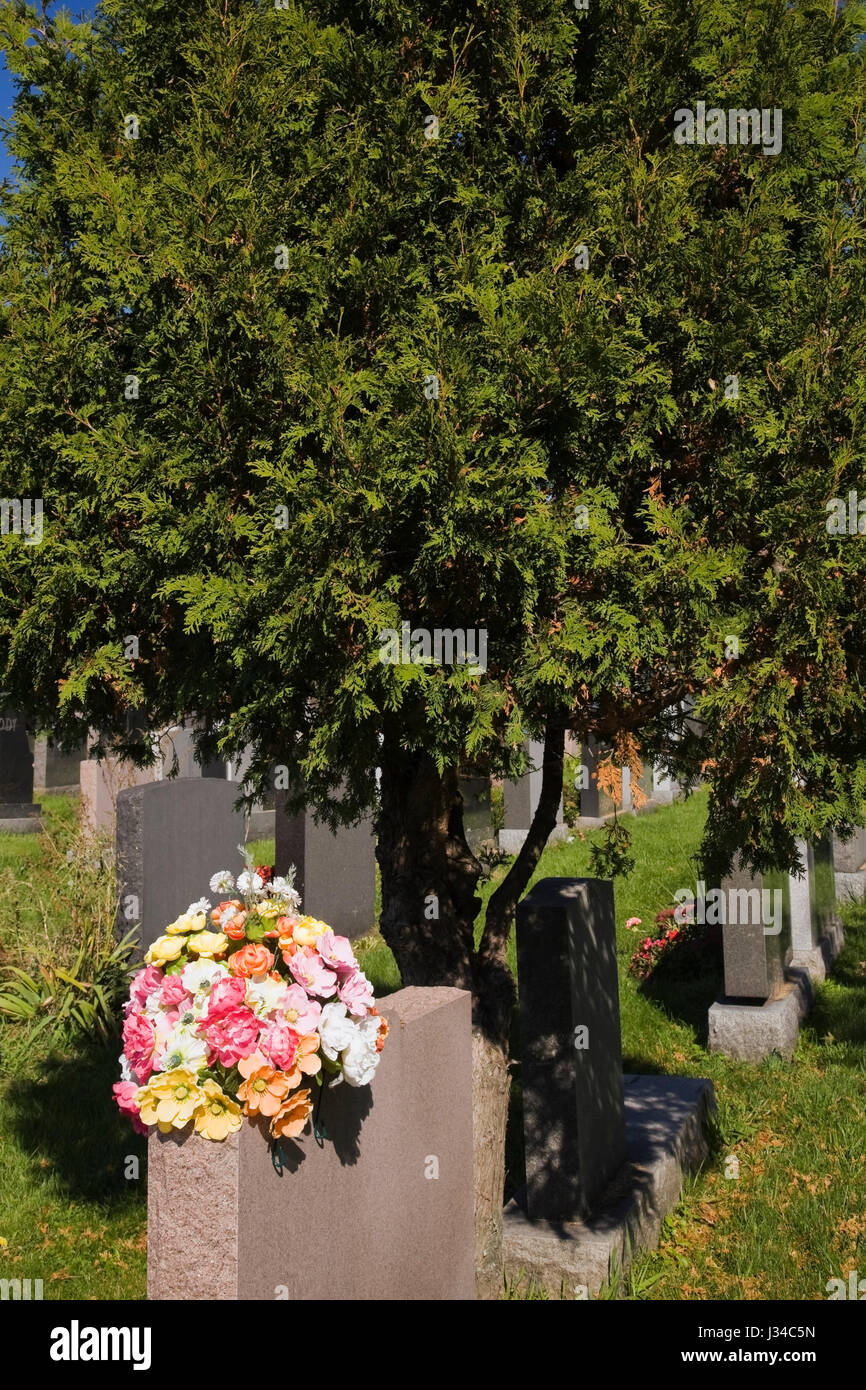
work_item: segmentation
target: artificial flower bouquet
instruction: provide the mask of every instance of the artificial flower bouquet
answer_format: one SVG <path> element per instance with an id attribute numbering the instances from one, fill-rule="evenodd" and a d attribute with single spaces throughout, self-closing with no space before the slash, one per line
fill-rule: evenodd
<path id="1" fill-rule="evenodd" d="M 342 1082 L 361 1087 L 372 1081 L 389 1026 L 376 1010 L 371 984 L 360 969 L 349 941 L 313 917 L 299 915 L 300 898 L 293 886 L 294 870 L 284 879 L 249 863 L 236 882 L 227 870 L 210 879 L 211 892 L 222 899 L 214 908 L 206 898 L 190 905 L 150 947 L 144 958 L 147 965 L 132 978 L 123 1027 L 122 1080 L 113 1087 L 116 1101 L 138 1131 L 184 1129 L 190 1122 L 202 1137 L 219 1142 L 240 1128 L 243 1116 L 267 1122 L 273 1140 L 300 1135 L 312 1113 L 311 1087 Z"/>

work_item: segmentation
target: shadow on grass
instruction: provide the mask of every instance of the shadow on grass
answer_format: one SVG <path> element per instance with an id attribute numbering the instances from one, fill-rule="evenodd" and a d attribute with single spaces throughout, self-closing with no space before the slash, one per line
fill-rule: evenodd
<path id="1" fill-rule="evenodd" d="M 14 1080 L 4 1088 L 4 1110 L 9 1133 L 14 1135 L 39 1176 L 44 1178 L 45 1159 L 66 1196 L 114 1206 L 145 1202 L 145 1183 L 129 1181 L 125 1174 L 129 1156 L 138 1157 L 140 1173 L 145 1173 L 146 1139 L 136 1134 L 115 1106 L 111 1087 L 119 1078 L 118 1057 L 120 1042 L 111 1047 L 82 1046 L 75 1054 L 52 1054 L 41 1063 L 35 1078 Z"/>
<path id="2" fill-rule="evenodd" d="M 708 1042 L 708 1011 L 713 1002 L 724 994 L 724 973 L 721 934 L 711 932 L 700 944 L 688 943 L 681 948 L 677 947 L 661 959 L 649 979 L 640 985 L 640 994 L 661 1007 L 669 1019 L 682 1023 L 693 1031 L 698 1044 L 706 1050 Z"/>

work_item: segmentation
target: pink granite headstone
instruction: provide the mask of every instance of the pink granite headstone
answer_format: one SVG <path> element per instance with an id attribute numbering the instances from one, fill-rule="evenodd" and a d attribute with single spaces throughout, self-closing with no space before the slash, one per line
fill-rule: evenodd
<path id="1" fill-rule="evenodd" d="M 391 1028 L 372 1086 L 353 1089 L 345 1083 L 323 1093 L 318 1119 L 321 1147 L 309 1128 L 297 1141 L 283 1141 L 287 1161 L 280 1174 L 275 1167 L 266 1133 L 245 1119 L 240 1132 L 221 1143 L 207 1141 L 190 1130 L 166 1135 L 153 1131 L 148 1144 L 148 1298 L 152 1300 L 454 1300 L 474 1298 L 471 1017 L 469 992 L 440 987 L 405 989 L 382 1000 L 381 1009 Z"/>
<path id="2" fill-rule="evenodd" d="M 138 768 L 132 764 L 115 758 L 87 759 L 79 763 L 80 811 L 82 827 L 86 833 L 94 834 L 114 831 L 116 820 L 116 804 L 119 791 L 156 781 L 156 767 Z"/>

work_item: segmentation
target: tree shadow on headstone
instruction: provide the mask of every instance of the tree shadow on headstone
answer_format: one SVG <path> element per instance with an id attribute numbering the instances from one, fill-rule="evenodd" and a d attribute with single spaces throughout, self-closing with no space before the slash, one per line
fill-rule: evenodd
<path id="1" fill-rule="evenodd" d="M 504 1203 L 518 1195 L 526 1186 L 522 1083 L 520 1061 L 521 1055 L 521 1044 L 518 1012 L 515 1008 L 510 1035 L 511 1083 L 506 1131 L 505 1174 Z"/>
<path id="2" fill-rule="evenodd" d="M 82 1046 L 74 1055 L 54 1053 L 41 1063 L 35 1076 L 11 1081 L 6 1090 L 9 1129 L 28 1156 L 37 1181 L 51 1176 L 64 1193 L 74 1199 L 97 1200 L 109 1207 L 145 1202 L 146 1184 L 132 1178 L 136 1170 L 141 1180 L 146 1174 L 146 1141 L 119 1112 L 112 1094 L 112 1085 L 120 1078 L 117 1057 L 121 1046 L 118 1040 L 113 1047 Z M 138 1160 L 137 1165 L 129 1164 L 130 1157 Z"/>

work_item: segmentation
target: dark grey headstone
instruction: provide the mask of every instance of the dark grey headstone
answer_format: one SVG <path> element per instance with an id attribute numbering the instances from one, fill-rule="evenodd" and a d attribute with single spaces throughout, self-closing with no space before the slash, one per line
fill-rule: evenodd
<path id="1" fill-rule="evenodd" d="M 36 739 L 34 751 L 34 787 L 54 794 L 65 792 L 79 791 L 79 770 L 80 762 L 87 757 L 87 746 L 85 741 L 70 750 L 64 749 L 52 743 L 48 735 L 43 734 Z"/>
<path id="2" fill-rule="evenodd" d="M 275 821 L 275 874 L 285 874 L 293 863 L 296 870 L 295 885 L 302 898 L 301 911 L 328 923 L 336 933 L 349 937 L 363 936 L 375 926 L 375 846 L 372 819 L 367 817 L 359 825 L 343 827 L 334 832 L 315 820 L 311 808 L 289 817 L 285 812 L 286 792 L 277 791 Z"/>
<path id="3" fill-rule="evenodd" d="M 118 927 L 123 934 L 138 922 L 140 954 L 193 902 L 204 896 L 214 901 L 208 882 L 216 871 L 227 868 L 235 877 L 244 868 L 238 846 L 244 844 L 244 817 L 232 807 L 239 790 L 232 783 L 194 777 L 145 784 L 120 791 L 117 797 L 117 868 L 120 905 Z"/>
<path id="4" fill-rule="evenodd" d="M 613 889 L 609 880 L 550 878 L 539 881 L 517 908 L 517 944 L 528 1215 L 535 1219 L 577 1219 L 589 1213 L 624 1161 L 626 1150 L 620 1022 Z M 576 1045 L 585 1039 L 575 1030 L 586 1027 L 586 1047 Z"/>
<path id="5" fill-rule="evenodd" d="M 31 803 L 33 795 L 33 757 L 23 718 L 19 712 L 12 710 L 2 710 L 0 714 L 0 803 Z"/>
<path id="6" fill-rule="evenodd" d="M 40 805 L 33 802 L 33 756 L 23 717 L 18 711 L 4 710 L 0 712 L 0 833 L 28 833 L 37 831 L 42 827 L 39 818 Z"/>
<path id="7" fill-rule="evenodd" d="M 726 998 L 763 1001 L 776 997 L 785 982 L 785 967 L 791 955 L 791 915 L 789 875 L 784 873 L 753 875 L 739 864 L 721 884 L 725 907 L 723 935 Z M 773 912 L 781 902 L 781 931 L 774 932 Z"/>
<path id="8" fill-rule="evenodd" d="M 528 831 L 532 824 L 541 794 L 544 743 L 539 740 L 527 740 L 527 750 L 530 766 L 526 773 L 515 781 L 505 781 L 503 785 L 503 829 Z M 564 816 L 561 799 L 557 815 L 557 822 L 561 824 Z"/>
<path id="9" fill-rule="evenodd" d="M 594 738 L 589 737 L 582 746 L 581 766 L 586 770 L 585 786 L 581 788 L 579 805 L 581 817 L 599 818 L 602 814 L 601 807 L 601 795 L 595 780 L 595 774 L 598 763 L 598 746 Z"/>
<path id="10" fill-rule="evenodd" d="M 227 760 L 215 759 L 217 760 L 207 761 L 202 765 L 201 772 L 201 777 L 221 780 L 227 779 Z"/>

